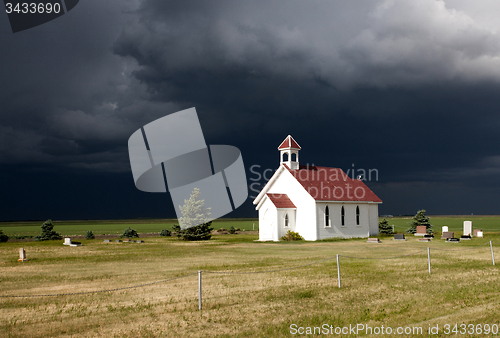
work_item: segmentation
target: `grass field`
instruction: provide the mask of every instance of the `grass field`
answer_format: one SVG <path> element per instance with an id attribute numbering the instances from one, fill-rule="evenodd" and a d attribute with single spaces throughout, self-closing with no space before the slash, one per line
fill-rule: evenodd
<path id="1" fill-rule="evenodd" d="M 454 244 L 435 239 L 429 243 L 422 243 L 411 237 L 405 243 L 382 237 L 382 244 L 370 244 L 361 239 L 284 243 L 256 243 L 257 234 L 220 235 L 207 242 L 185 242 L 172 238 L 145 238 L 146 243 L 104 243 L 100 240 L 82 240 L 83 247 L 68 247 L 61 245 L 62 241 L 11 243 L 0 244 L 0 295 L 34 295 L 94 291 L 134 286 L 192 274 L 188 277 L 137 288 L 90 294 L 27 298 L 0 298 L 0 337 L 277 337 L 306 336 L 292 333 L 291 327 L 320 327 L 324 324 L 339 327 L 361 324 L 373 327 L 401 327 L 411 330 L 422 327 L 422 334 L 406 334 L 398 336 L 428 336 L 427 329 L 439 325 L 439 337 L 446 337 L 444 324 L 467 324 L 500 324 L 499 270 L 492 263 L 488 241 L 493 240 L 495 252 L 500 262 L 500 234 L 486 230 L 485 238 Z M 203 311 L 198 311 L 198 270 L 203 270 Z M 342 289 L 337 286 L 336 254 L 340 254 Z M 302 266 L 317 261 L 321 263 L 290 270 L 260 273 L 248 273 Z M 26 249 L 28 262 L 17 262 L 19 247 Z M 427 247 L 431 248 L 432 275 L 427 270 Z M 234 271 L 246 274 L 220 274 L 207 271 Z M 370 259 L 348 258 L 344 256 L 372 258 L 400 257 L 389 259 Z M 244 228 L 235 219 L 234 227 Z M 466 334 L 461 336 L 481 336 L 481 334 Z M 496 221 L 490 220 L 492 230 Z M 416 255 L 399 257 L 411 253 Z M 474 227 L 478 227 L 474 217 Z"/>
<path id="2" fill-rule="evenodd" d="M 56 232 L 60 233 L 64 236 L 84 235 L 90 229 L 95 235 L 108 234 L 121 234 L 125 228 L 131 227 L 139 233 L 158 233 L 163 229 L 171 230 L 173 225 L 178 223 L 176 219 L 135 219 L 131 220 L 100 220 L 78 221 L 52 221 Z M 9 236 L 35 236 L 41 233 L 41 226 L 44 221 L 30 221 L 26 222 L 0 222 L 0 229 Z M 224 228 L 228 229 L 232 226 L 249 231 L 253 229 L 255 223 L 255 230 L 258 230 L 258 219 L 218 219 L 211 224 L 214 229 Z"/>

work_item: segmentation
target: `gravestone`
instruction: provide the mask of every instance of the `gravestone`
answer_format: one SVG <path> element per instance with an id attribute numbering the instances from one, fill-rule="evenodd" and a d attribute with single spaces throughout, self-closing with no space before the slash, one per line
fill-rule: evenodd
<path id="1" fill-rule="evenodd" d="M 381 243 L 380 239 L 376 238 L 368 238 L 367 242 L 370 243 Z"/>
<path id="2" fill-rule="evenodd" d="M 477 237 L 478 235 L 477 234 L 478 232 L 482 232 L 482 230 L 480 229 L 473 229 L 473 236 Z"/>
<path id="3" fill-rule="evenodd" d="M 455 243 L 459 243 L 460 241 L 460 239 L 456 238 L 449 238 L 445 241 L 448 242 Z"/>
<path id="4" fill-rule="evenodd" d="M 394 240 L 401 240 L 406 241 L 404 234 L 395 234 L 394 236 Z"/>
<path id="5" fill-rule="evenodd" d="M 142 240 L 138 240 L 135 242 L 140 243 L 144 243 L 144 241 Z"/>
<path id="6" fill-rule="evenodd" d="M 464 221 L 463 224 L 463 235 L 467 236 L 468 235 L 472 235 L 472 221 Z"/>
<path id="7" fill-rule="evenodd" d="M 22 248 L 20 248 L 19 251 L 19 257 L 18 261 L 23 261 L 21 262 L 27 261 L 26 256 L 25 250 Z"/>
<path id="8" fill-rule="evenodd" d="M 116 242 L 117 243 L 123 242 L 122 241 L 118 239 L 114 241 Z"/>
<path id="9" fill-rule="evenodd" d="M 423 238 L 419 238 L 418 241 L 423 242 L 430 242 L 432 238 L 430 237 L 425 237 Z"/>
<path id="10" fill-rule="evenodd" d="M 126 242 L 131 242 L 131 240 L 127 238 L 123 240 L 124 244 Z"/>
<path id="11" fill-rule="evenodd" d="M 445 239 L 454 238 L 454 232 L 444 232 L 442 235 L 442 239 Z"/>
<path id="12" fill-rule="evenodd" d="M 460 239 L 461 240 L 471 240 L 471 236 L 469 235 L 462 235 Z"/>
<path id="13" fill-rule="evenodd" d="M 426 226 L 420 226 L 420 225 L 416 227 L 416 231 L 415 236 L 423 236 L 427 233 L 427 229 Z"/>
<path id="14" fill-rule="evenodd" d="M 81 243 L 79 242 L 72 242 L 71 238 L 67 237 L 63 239 L 65 240 L 64 241 L 63 245 L 66 245 L 74 247 L 79 246 L 81 246 Z"/>
<path id="15" fill-rule="evenodd" d="M 450 231 L 449 230 L 448 226 L 443 226 L 442 229 L 442 233 L 446 232 Z"/>
<path id="16" fill-rule="evenodd" d="M 111 240 L 107 239 L 106 239 L 102 242 L 107 243 L 111 242 Z"/>

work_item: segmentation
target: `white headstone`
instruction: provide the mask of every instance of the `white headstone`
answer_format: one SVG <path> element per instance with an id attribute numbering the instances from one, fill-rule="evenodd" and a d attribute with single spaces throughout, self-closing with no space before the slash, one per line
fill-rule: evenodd
<path id="1" fill-rule="evenodd" d="M 449 230 L 448 226 L 443 226 L 442 229 L 442 233 L 447 232 L 449 232 Z"/>
<path id="2" fill-rule="evenodd" d="M 19 251 L 19 260 L 17 261 L 24 261 L 26 260 L 26 256 L 25 251 L 23 248 L 20 248 Z"/>
<path id="3" fill-rule="evenodd" d="M 71 242 L 71 238 L 64 238 L 64 243 L 62 244 L 66 245 L 70 245 L 72 244 Z"/>
<path id="4" fill-rule="evenodd" d="M 483 238 L 483 232 L 482 231 L 478 231 L 477 233 L 477 237 L 479 238 Z"/>
<path id="5" fill-rule="evenodd" d="M 463 234 L 464 236 L 468 236 L 468 235 L 472 236 L 472 221 L 464 221 L 463 224 Z"/>

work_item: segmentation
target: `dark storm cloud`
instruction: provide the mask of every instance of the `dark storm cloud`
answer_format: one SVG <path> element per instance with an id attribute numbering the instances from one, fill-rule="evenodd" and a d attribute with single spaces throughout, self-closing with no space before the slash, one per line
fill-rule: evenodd
<path id="1" fill-rule="evenodd" d="M 275 163 L 275 154 L 264 158 L 263 151 L 275 152 L 274 148 L 287 133 L 292 133 L 303 147 L 302 160 L 347 168 L 354 161 L 366 167 L 378 167 L 385 181 L 404 182 L 444 182 L 451 187 L 460 183 L 465 195 L 468 187 L 491 186 L 491 180 L 498 182 L 498 163 L 490 160 L 498 155 L 498 96 L 500 73 L 500 43 L 491 20 L 482 21 L 476 12 L 469 16 L 461 2 L 447 3 L 440 1 L 384 1 L 374 2 L 264 1 L 247 3 L 230 1 L 200 2 L 189 1 L 181 2 L 151 0 L 142 2 L 136 24 L 126 28 L 114 45 L 115 54 L 135 59 L 140 67 L 132 75 L 147 85 L 157 100 L 174 101 L 201 108 L 202 124 L 210 126 L 207 136 L 217 138 L 219 133 L 237 133 L 233 137 L 241 148 L 251 136 L 253 148 L 246 150 L 247 158 L 257 163 L 269 158 Z"/>
<path id="2" fill-rule="evenodd" d="M 63 172 L 70 169 L 93 176 L 103 186 L 132 184 L 126 146 L 129 135 L 146 123 L 173 112 L 193 106 L 197 108 L 207 143 L 231 144 L 240 147 L 247 169 L 254 163 L 266 168 L 277 168 L 277 147 L 286 135 L 292 134 L 302 146 L 301 162 L 348 168 L 354 163 L 358 167 L 379 169 L 380 182 L 370 183 L 384 201 L 382 213 L 413 212 L 427 201 L 437 201 L 439 212 L 458 212 L 474 195 L 476 206 L 484 204 L 481 197 L 498 198 L 492 187 L 500 186 L 499 135 L 500 46 L 497 2 L 444 1 L 346 1 L 165 1 L 161 0 L 107 1 L 88 0 L 57 20 L 19 34 L 11 34 L 5 22 L 0 23 L 1 54 L 0 165 L 25 166 L 20 172 Z M 123 181 L 99 175 L 120 173 Z M 124 198 L 116 195 L 106 195 L 105 199 Z M 487 212 L 495 212 L 491 201 Z"/>
<path id="3" fill-rule="evenodd" d="M 163 115 L 169 104 L 148 102 L 144 87 L 129 75 L 135 64 L 112 54 L 110 47 L 130 18 L 124 11 L 136 6 L 133 1 L 87 1 L 70 13 L 54 21 L 27 31 L 11 34 L 4 23 L 1 36 L 3 49 L 0 57 L 2 76 L 0 99 L 2 103 L 0 118 L 0 163 L 58 163 L 72 167 L 81 166 L 88 168 L 109 168 L 113 170 L 128 170 L 126 146 L 123 141 L 144 121 Z"/>

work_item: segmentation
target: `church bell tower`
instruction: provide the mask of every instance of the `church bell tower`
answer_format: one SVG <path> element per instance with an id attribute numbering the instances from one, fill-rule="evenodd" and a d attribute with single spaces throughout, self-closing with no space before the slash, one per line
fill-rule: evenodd
<path id="1" fill-rule="evenodd" d="M 280 152 L 280 164 L 285 164 L 291 169 L 299 169 L 299 162 L 298 153 L 301 148 L 291 135 L 288 135 L 278 148 Z"/>

